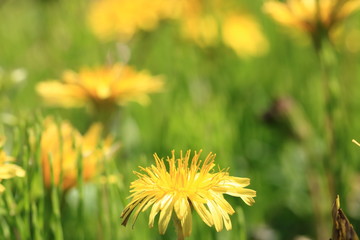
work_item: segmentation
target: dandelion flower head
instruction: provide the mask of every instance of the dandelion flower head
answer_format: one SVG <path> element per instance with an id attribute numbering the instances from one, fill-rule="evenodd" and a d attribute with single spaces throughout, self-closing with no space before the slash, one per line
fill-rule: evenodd
<path id="1" fill-rule="evenodd" d="M 135 172 L 139 178 L 131 183 L 131 202 L 127 205 L 122 214 L 123 221 L 122 225 L 126 225 L 133 211 L 134 224 L 139 213 L 146 210 L 151 207 L 149 222 L 149 226 L 152 227 L 156 216 L 160 213 L 158 225 L 160 234 L 164 234 L 174 211 L 175 217 L 180 221 L 184 237 L 190 236 L 192 229 L 192 208 L 196 211 L 202 220 L 209 226 L 215 226 L 216 231 L 221 231 L 224 225 L 228 231 L 232 228 L 231 221 L 229 215 L 233 214 L 234 210 L 230 204 L 225 200 L 223 194 L 239 197 L 248 205 L 253 205 L 256 194 L 254 190 L 244 188 L 250 184 L 250 179 L 230 176 L 227 170 L 221 170 L 217 173 L 213 169 L 215 166 L 214 162 L 215 154 L 209 153 L 203 162 L 199 159 L 201 151 L 195 153 L 190 162 L 190 149 L 184 156 L 181 151 L 179 160 L 175 158 L 175 152 L 172 150 L 172 156 L 167 158 L 168 169 L 163 159 L 154 154 L 156 165 L 152 165 L 151 167 L 141 168 L 142 173 Z"/>
<path id="2" fill-rule="evenodd" d="M 178 2 L 177 0 L 150 0 L 152 1 L 144 0 L 101 0 L 95 1 L 90 5 L 88 16 L 89 24 L 95 35 L 101 39 L 106 41 L 107 40 L 118 39 L 116 40 L 126 41 L 132 38 L 134 34 L 140 30 L 150 31 L 155 29 L 161 19 L 171 18 L 173 14 L 174 4 Z"/>
<path id="3" fill-rule="evenodd" d="M 182 30 L 184 37 L 193 41 L 201 47 L 216 46 L 221 40 L 228 47 L 234 50 L 239 57 L 245 58 L 251 56 L 258 56 L 266 53 L 268 49 L 268 43 L 262 32 L 261 28 L 254 17 L 239 11 L 234 11 L 234 6 L 229 2 L 225 4 L 223 1 L 213 0 L 208 1 L 190 0 L 184 0 L 182 6 L 179 16 L 179 19 L 182 24 Z"/>
<path id="4" fill-rule="evenodd" d="M 87 133 L 83 135 L 71 126 L 69 122 L 65 121 L 57 124 L 50 116 L 44 120 L 44 128 L 41 139 L 41 153 L 43 173 L 44 182 L 47 187 L 51 187 L 52 177 L 55 185 L 62 183 L 62 187 L 65 191 L 76 185 L 78 178 L 78 172 L 79 160 L 82 165 L 83 173 L 82 173 L 84 181 L 88 181 L 98 173 L 101 165 L 100 161 L 112 153 L 112 138 L 109 137 L 104 140 L 100 149 L 100 145 L 102 128 L 100 124 L 95 124 L 91 126 Z"/>
<path id="5" fill-rule="evenodd" d="M 330 33 L 334 27 L 336 25 L 356 10 L 360 8 L 360 0 L 319 0 L 321 1 L 313 0 L 286 0 L 284 3 L 276 0 L 270 0 L 264 3 L 264 11 L 281 24 L 285 26 L 307 32 L 313 35 L 321 31 L 319 27 L 326 30 Z"/>
<path id="6" fill-rule="evenodd" d="M 47 104 L 65 107 L 76 107 L 88 105 L 96 109 L 101 108 L 108 108 L 117 105 L 123 104 L 129 101 L 136 101 L 143 104 L 147 103 L 149 100 L 147 93 L 156 92 L 162 88 L 163 82 L 160 77 L 156 77 L 152 76 L 145 71 L 136 72 L 132 67 L 119 64 L 109 66 L 101 67 L 94 69 L 84 68 L 78 73 L 71 71 L 65 71 L 62 81 L 49 81 L 39 83 L 36 88 L 38 93 L 43 97 Z"/>
<path id="7" fill-rule="evenodd" d="M 251 56 L 257 56 L 262 55 L 268 51 L 268 43 L 266 39 L 262 33 L 259 25 L 253 17 L 249 15 L 245 14 L 228 14 L 224 19 L 222 27 L 222 37 L 224 44 L 230 47 L 236 52 L 238 56 L 244 57 Z"/>

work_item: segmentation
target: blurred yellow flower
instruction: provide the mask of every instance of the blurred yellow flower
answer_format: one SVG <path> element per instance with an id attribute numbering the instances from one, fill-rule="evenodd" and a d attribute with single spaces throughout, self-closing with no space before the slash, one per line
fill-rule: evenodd
<path id="1" fill-rule="evenodd" d="M 267 13 L 278 22 L 283 25 L 291 28 L 295 28 L 309 33 L 313 35 L 313 34 L 326 30 L 329 34 L 333 28 L 345 18 L 351 14 L 351 13 L 360 8 L 360 0 L 287 0 L 285 3 L 274 0 L 269 0 L 264 5 L 264 11 Z"/>
<path id="2" fill-rule="evenodd" d="M 136 72 L 132 67 L 116 64 L 108 67 L 101 67 L 94 69 L 83 68 L 78 74 L 72 71 L 66 71 L 63 75 L 63 82 L 57 81 L 40 82 L 36 87 L 37 92 L 43 97 L 47 104 L 52 105 L 56 105 L 64 107 L 76 107 L 88 105 L 95 109 L 108 108 L 117 104 L 122 104 L 132 100 L 143 104 L 149 101 L 148 93 L 160 91 L 164 83 L 159 76 L 154 77 L 150 75 L 145 71 Z"/>
<path id="3" fill-rule="evenodd" d="M 264 54 L 268 49 L 268 43 L 260 30 L 260 26 L 258 24 L 251 16 L 243 14 L 244 15 L 234 14 L 228 14 L 225 18 L 223 23 L 222 30 L 222 36 L 224 44 L 228 46 L 234 50 L 239 56 L 247 57 L 248 56 L 255 56 Z"/>
<path id="4" fill-rule="evenodd" d="M 144 0 L 99 0 L 93 2 L 90 7 L 88 17 L 90 26 L 95 34 L 100 38 L 106 40 L 111 39 L 124 40 L 128 40 L 139 30 L 152 30 L 157 27 L 160 20 L 170 18 L 179 20 L 184 37 L 193 41 L 201 47 L 205 47 L 214 46 L 221 42 L 222 37 L 225 44 L 231 48 L 241 57 L 245 57 L 253 55 L 257 56 L 265 53 L 268 47 L 267 41 L 264 37 L 258 24 L 255 19 L 246 15 L 235 18 L 228 16 L 230 10 L 232 16 L 234 15 L 232 6 L 227 2 L 216 0 L 203 1 L 199 0 L 154 0 L 150 1 Z M 249 38 L 255 38 L 255 41 L 248 41 Z M 236 40 L 230 40 L 233 36 Z"/>
<path id="5" fill-rule="evenodd" d="M 185 37 L 194 41 L 198 45 L 202 47 L 213 46 L 218 43 L 218 36 L 219 34 L 218 23 L 214 16 L 210 15 L 206 15 L 202 16 L 191 16 L 187 17 L 182 20 L 182 30 Z"/>
<path id="6" fill-rule="evenodd" d="M 234 50 L 239 57 L 259 56 L 267 52 L 268 47 L 268 43 L 262 32 L 260 27 L 256 20 L 248 14 L 236 13 L 233 9 L 222 2 L 223 1 L 212 0 L 208 2 L 201 2 L 197 0 L 184 0 L 179 16 L 179 18 L 182 23 L 182 30 L 185 37 L 192 40 L 197 44 L 202 47 L 214 46 L 222 41 L 226 45 Z"/>
<path id="7" fill-rule="evenodd" d="M 112 139 L 111 137 L 107 137 L 102 143 L 101 148 L 100 145 L 102 128 L 100 124 L 95 124 L 91 126 L 87 133 L 83 136 L 66 121 L 57 124 L 52 118 L 49 117 L 44 120 L 44 130 L 41 139 L 41 154 L 43 173 L 44 182 L 47 187 L 51 186 L 52 176 L 56 185 L 62 182 L 62 188 L 66 190 L 76 185 L 78 178 L 78 170 L 79 158 L 82 165 L 82 174 L 85 181 L 89 180 L 98 174 L 101 167 L 101 160 L 107 157 L 113 152 Z"/>
<path id="8" fill-rule="evenodd" d="M 128 40 L 139 30 L 147 30 L 147 31 L 155 29 L 161 19 L 172 17 L 174 12 L 174 4 L 179 1 L 175 0 L 150 0 L 152 1 L 144 0 L 99 0 L 97 1 L 93 1 L 89 8 L 88 18 L 89 24 L 95 35 L 104 40 L 117 39 L 124 40 Z"/>
<path id="9" fill-rule="evenodd" d="M 11 163 L 11 162 L 15 161 L 13 157 L 9 156 L 4 152 L 2 148 L 4 144 L 5 140 L 5 138 L 4 137 L 0 137 L 0 182 L 4 179 L 9 179 L 15 177 L 24 177 L 25 175 L 25 171 L 20 167 L 16 165 Z M 0 183 L 0 193 L 4 191 L 5 187 Z"/>
<path id="10" fill-rule="evenodd" d="M 133 211 L 136 209 L 133 218 L 133 223 L 135 223 L 139 213 L 146 210 L 152 205 L 149 220 L 149 227 L 153 226 L 156 215 L 160 212 L 159 222 L 158 225 L 160 234 L 164 234 L 166 230 L 173 211 L 180 222 L 183 233 L 185 237 L 190 235 L 192 230 L 192 209 L 195 209 L 203 221 L 209 226 L 215 225 L 216 231 L 222 231 L 224 224 L 227 231 L 232 228 L 231 221 L 229 217 L 234 211 L 231 205 L 224 199 L 223 194 L 239 197 L 248 205 L 253 205 L 256 194 L 254 190 L 243 188 L 250 184 L 250 179 L 229 176 L 228 170 L 221 170 L 218 172 L 213 171 L 215 154 L 209 153 L 203 163 L 199 159 L 201 152 L 195 153 L 190 163 L 190 150 L 183 156 L 182 151 L 179 159 L 176 159 L 174 151 L 172 151 L 172 157 L 167 159 L 169 166 L 168 170 L 163 159 L 160 159 L 155 153 L 156 166 L 141 168 L 144 173 L 134 172 L 139 178 L 131 183 L 131 201 L 124 210 L 121 216 L 123 219 L 122 225 L 126 225 Z"/>

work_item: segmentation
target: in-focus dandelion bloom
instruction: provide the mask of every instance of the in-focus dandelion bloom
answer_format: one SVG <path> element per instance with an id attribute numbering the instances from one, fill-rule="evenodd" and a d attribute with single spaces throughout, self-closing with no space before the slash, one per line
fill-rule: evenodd
<path id="1" fill-rule="evenodd" d="M 5 137 L 0 137 L 0 182 L 5 179 L 9 179 L 15 177 L 24 177 L 25 175 L 25 171 L 20 167 L 12 163 L 15 159 L 12 157 L 7 155 L 3 149 L 2 150 L 5 141 Z M 0 183 L 0 193 L 4 191 L 5 187 Z"/>
<path id="2" fill-rule="evenodd" d="M 78 172 L 79 160 L 82 165 L 82 174 L 85 181 L 89 180 L 98 174 L 102 166 L 100 161 L 110 155 L 113 151 L 112 138 L 108 137 L 100 145 L 102 128 L 100 124 L 96 124 L 92 125 L 86 134 L 82 135 L 67 122 L 65 121 L 58 124 L 51 118 L 49 117 L 44 120 L 44 129 L 41 138 L 41 154 L 44 182 L 47 187 L 51 186 L 52 176 L 56 185 L 62 182 L 62 188 L 66 190 L 76 185 L 78 178 Z"/>
<path id="3" fill-rule="evenodd" d="M 336 25 L 356 10 L 360 8 L 360 1 L 358 0 L 286 0 L 286 2 L 282 2 L 275 0 L 269 0 L 264 5 L 264 11 L 267 13 L 278 22 L 283 25 L 291 28 L 295 28 L 309 33 L 312 35 L 324 31 L 324 30 L 330 33 Z"/>
<path id="4" fill-rule="evenodd" d="M 215 154 L 210 153 L 203 162 L 199 159 L 201 152 L 195 153 L 190 163 L 190 150 L 183 156 L 182 151 L 178 160 L 173 150 L 172 157 L 167 159 L 169 170 L 165 165 L 164 161 L 154 154 L 156 164 L 150 167 L 142 168 L 143 173 L 135 172 L 139 178 L 131 183 L 131 201 L 124 210 L 121 216 L 123 219 L 122 225 L 126 225 L 133 211 L 135 211 L 133 218 L 135 223 L 139 213 L 146 210 L 152 206 L 149 219 L 149 227 L 153 226 L 156 215 L 160 212 L 158 226 L 160 234 L 164 234 L 174 211 L 177 218 L 180 222 L 185 237 L 190 235 L 192 230 L 192 208 L 196 211 L 204 222 L 209 226 L 215 225 L 216 231 L 222 231 L 224 224 L 227 231 L 232 228 L 231 221 L 229 215 L 233 214 L 234 210 L 230 204 L 224 199 L 223 194 L 239 197 L 248 205 L 253 205 L 256 194 L 254 190 L 243 188 L 250 184 L 250 179 L 230 176 L 227 170 L 222 170 L 218 172 L 213 171 Z"/>
<path id="5" fill-rule="evenodd" d="M 78 73 L 71 71 L 66 71 L 63 75 L 63 81 L 56 81 L 40 82 L 36 88 L 37 92 L 43 97 L 47 104 L 65 107 L 76 107 L 89 105 L 95 109 L 110 108 L 114 105 L 124 104 L 128 101 L 136 101 L 143 104 L 149 101 L 148 93 L 156 92 L 160 91 L 163 85 L 161 77 L 149 75 L 146 71 L 137 72 L 132 67 L 119 64 L 93 69 L 84 68 Z"/>
<path id="6" fill-rule="evenodd" d="M 104 40 L 116 39 L 125 41 L 130 39 L 137 31 L 142 30 L 149 31 L 155 29 L 161 19 L 170 18 L 173 16 L 174 10 L 174 4 L 179 1 L 165 0 L 150 0 L 152 1 L 144 0 L 100 0 L 96 1 L 93 1 L 89 8 L 88 18 L 89 24 L 95 35 Z"/>

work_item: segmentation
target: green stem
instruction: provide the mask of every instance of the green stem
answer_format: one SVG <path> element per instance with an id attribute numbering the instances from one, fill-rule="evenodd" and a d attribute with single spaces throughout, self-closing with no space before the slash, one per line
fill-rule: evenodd
<path id="1" fill-rule="evenodd" d="M 341 96 L 341 89 L 338 74 L 338 62 L 336 50 L 334 46 L 329 38 L 328 34 L 323 34 L 320 39 L 321 43 L 320 48 L 316 48 L 322 73 L 322 82 L 324 101 L 324 121 L 323 134 L 326 146 L 326 150 L 324 154 L 323 163 L 324 168 L 327 179 L 326 179 L 328 187 L 328 194 L 332 199 L 341 189 L 341 180 L 342 182 L 341 166 L 338 157 L 339 152 L 338 150 L 341 146 L 342 139 L 346 134 L 344 131 L 345 119 L 341 110 L 344 109 L 343 102 Z M 328 218 L 328 213 L 324 212 L 322 216 Z M 330 204 L 330 201 L 326 203 L 326 205 Z"/>
<path id="2" fill-rule="evenodd" d="M 114 121 L 118 113 L 118 106 L 113 102 L 109 100 L 107 101 L 94 101 L 93 104 L 93 108 L 91 109 L 93 116 L 93 121 L 98 122 L 100 122 L 103 126 L 103 136 L 105 136 L 109 134 L 113 129 Z"/>
<path id="3" fill-rule="evenodd" d="M 339 84 L 336 69 L 337 64 L 336 59 L 336 55 L 333 47 L 328 39 L 323 39 L 322 47 L 319 51 L 319 60 L 321 64 L 323 75 L 323 86 L 324 96 L 325 114 L 324 131 L 327 149 L 325 157 L 326 158 L 327 168 L 329 174 L 328 178 L 329 182 L 330 195 L 335 195 L 336 189 L 334 176 L 337 170 L 336 149 L 337 146 L 335 137 L 336 135 L 337 112 L 339 111 Z"/>
<path id="4" fill-rule="evenodd" d="M 176 229 L 177 235 L 177 240 L 183 240 L 185 239 L 182 226 L 181 227 L 181 223 L 179 219 L 178 219 L 174 214 L 173 219 Z"/>

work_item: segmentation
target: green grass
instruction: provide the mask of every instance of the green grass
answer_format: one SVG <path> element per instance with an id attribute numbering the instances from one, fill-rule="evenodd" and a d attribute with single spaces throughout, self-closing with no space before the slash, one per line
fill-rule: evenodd
<path id="1" fill-rule="evenodd" d="M 128 201 L 130 182 L 137 178 L 131 171 L 153 163 L 152 154 L 156 152 L 161 157 L 167 157 L 172 150 L 203 149 L 205 156 L 209 151 L 217 154 L 216 160 L 221 168 L 230 167 L 230 175 L 251 178 L 250 188 L 257 191 L 256 204 L 249 208 L 240 199 L 225 197 L 237 211 L 232 217 L 233 231 L 216 233 L 215 229 L 207 227 L 194 212 L 192 239 L 276 239 L 290 239 L 303 234 L 315 240 L 319 222 L 315 216 L 314 205 L 331 206 L 336 194 L 340 194 L 343 208 L 357 231 L 360 223 L 359 192 L 360 149 L 350 142 L 352 138 L 359 139 L 360 131 L 359 64 L 359 53 L 348 52 L 339 44 L 335 72 L 339 79 L 339 102 L 336 112 L 338 117 L 335 128 L 335 164 L 331 165 L 326 157 L 324 92 L 321 67 L 311 45 L 299 42 L 261 12 L 261 2 L 239 2 L 258 18 L 271 48 L 266 55 L 242 60 L 231 50 L 223 46 L 202 49 L 181 37 L 178 26 L 174 21 L 163 21 L 155 31 L 138 33 L 128 45 L 131 52 L 129 63 L 139 69 L 146 69 L 155 75 L 163 75 L 166 80 L 164 92 L 151 95 L 151 103 L 147 106 L 131 103 L 120 109 L 111 133 L 121 145 L 121 150 L 106 163 L 104 176 L 115 174 L 119 179 L 117 183 L 81 182 L 76 187 L 65 193 L 55 185 L 49 190 L 43 186 L 38 141 L 35 149 L 30 146 L 28 135 L 30 129 L 35 130 L 37 142 L 41 135 L 41 119 L 47 115 L 70 120 L 83 134 L 94 120 L 85 109 L 47 108 L 33 88 L 40 81 L 59 78 L 65 69 L 79 70 L 82 66 L 96 66 L 106 64 L 109 58 L 120 62 L 122 55 L 117 51 L 116 42 L 103 43 L 93 36 L 85 20 L 88 1 L 56 0 L 52 1 L 20 0 L 0 0 L 0 66 L 4 73 L 0 77 L 0 133 L 8 137 L 5 149 L 27 172 L 27 177 L 1 181 L 8 188 L 0 197 L 0 239 L 175 239 L 175 230 L 171 223 L 164 237 L 158 234 L 157 225 L 151 230 L 147 226 L 149 211 L 140 215 L 134 228 L 121 226 L 120 214 Z M 312 135 L 305 141 L 294 138 L 290 123 L 269 124 L 262 118 L 274 100 L 289 95 L 296 102 L 297 119 L 301 118 L 312 130 Z M 26 81 L 19 83 L 11 83 L 11 71 L 22 67 L 27 73 Z M 325 236 L 331 237 L 330 208 L 321 210 L 327 212 Z M 359 27 L 358 13 L 348 20 L 347 29 Z M 331 176 L 334 181 L 333 193 L 328 191 L 327 179 Z"/>

